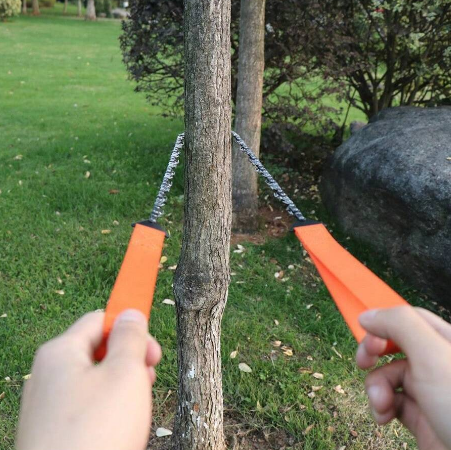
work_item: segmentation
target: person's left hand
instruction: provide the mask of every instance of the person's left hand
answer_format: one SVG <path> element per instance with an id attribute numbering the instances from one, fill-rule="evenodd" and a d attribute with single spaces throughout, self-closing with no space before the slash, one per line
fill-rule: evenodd
<path id="1" fill-rule="evenodd" d="M 16 446 L 17 450 L 137 450 L 146 448 L 151 425 L 151 389 L 156 377 L 154 366 L 158 364 L 161 357 L 161 347 L 148 333 L 147 321 L 143 314 L 135 310 L 128 310 L 121 314 L 115 323 L 108 342 L 108 352 L 104 360 L 98 365 L 94 364 L 93 355 L 102 338 L 103 313 L 88 313 L 63 334 L 45 344 L 38 350 L 33 366 L 31 379 L 26 382 L 22 402 Z"/>

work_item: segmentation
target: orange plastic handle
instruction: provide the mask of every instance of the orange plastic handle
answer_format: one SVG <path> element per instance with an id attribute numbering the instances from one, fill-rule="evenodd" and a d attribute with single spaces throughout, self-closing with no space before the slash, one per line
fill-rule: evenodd
<path id="1" fill-rule="evenodd" d="M 409 305 L 404 299 L 347 251 L 334 239 L 323 224 L 316 223 L 294 227 L 295 234 L 309 254 L 338 308 L 355 338 L 360 344 L 367 332 L 359 325 L 358 317 L 366 310 L 373 309 L 389 308 Z M 383 354 L 395 354 L 401 350 L 390 340 Z"/>
<path id="2" fill-rule="evenodd" d="M 96 360 L 100 361 L 105 357 L 107 350 L 107 340 L 117 316 L 126 309 L 136 309 L 140 311 L 149 319 L 165 236 L 165 232 L 150 226 L 137 224 L 134 229 L 121 267 L 108 302 L 105 313 L 102 342 L 94 355 Z"/>

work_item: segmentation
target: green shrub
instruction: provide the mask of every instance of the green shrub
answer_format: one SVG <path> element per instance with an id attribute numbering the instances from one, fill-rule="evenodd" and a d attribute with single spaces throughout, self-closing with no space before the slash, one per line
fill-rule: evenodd
<path id="1" fill-rule="evenodd" d="M 0 0 L 0 20 L 4 21 L 8 18 L 19 14 L 21 10 L 21 0 Z"/>

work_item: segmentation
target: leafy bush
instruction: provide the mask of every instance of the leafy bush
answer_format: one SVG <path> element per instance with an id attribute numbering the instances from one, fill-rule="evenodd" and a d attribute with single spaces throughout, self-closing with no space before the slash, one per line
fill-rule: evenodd
<path id="1" fill-rule="evenodd" d="M 303 50 L 311 36 L 313 26 L 306 18 L 306 4 L 313 0 L 268 0 L 266 4 L 265 55 L 265 72 L 263 94 L 264 99 L 263 114 L 270 121 L 289 122 L 300 129 L 308 125 L 310 129 L 322 132 L 330 131 L 335 125 L 331 119 L 337 111 L 324 101 L 330 95 L 338 95 L 342 90 L 339 82 L 326 80 L 321 83 L 315 82 L 312 89 L 312 80 L 323 78 L 321 70 L 311 56 Z M 130 19 L 123 22 L 123 32 L 121 39 L 123 58 L 132 79 L 137 82 L 136 90 L 146 92 L 149 100 L 154 103 L 165 106 L 167 110 L 173 113 L 179 113 L 183 102 L 184 69 L 183 18 L 184 0 L 135 0 L 131 2 Z M 231 37 L 232 65 L 232 91 L 235 98 L 237 86 L 239 35 L 240 0 L 232 0 L 232 30 Z"/>
<path id="2" fill-rule="evenodd" d="M 21 1 L 19 0 L 0 0 L 0 20 L 4 21 L 8 18 L 19 14 L 21 10 Z"/>

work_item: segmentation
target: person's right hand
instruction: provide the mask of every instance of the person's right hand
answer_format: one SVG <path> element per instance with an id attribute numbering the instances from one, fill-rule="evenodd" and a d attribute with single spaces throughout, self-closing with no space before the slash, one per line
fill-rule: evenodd
<path id="1" fill-rule="evenodd" d="M 373 415 L 379 425 L 388 423 L 396 417 L 415 435 L 420 450 L 451 450 L 451 325 L 429 311 L 420 308 L 400 307 L 391 309 L 372 310 L 360 315 L 360 323 L 368 333 L 359 347 L 356 358 L 358 366 L 363 369 L 369 369 L 376 365 L 380 355 L 384 350 L 388 339 L 394 341 L 406 355 L 406 359 L 397 360 L 376 369 L 368 374 L 365 385 Z"/>

